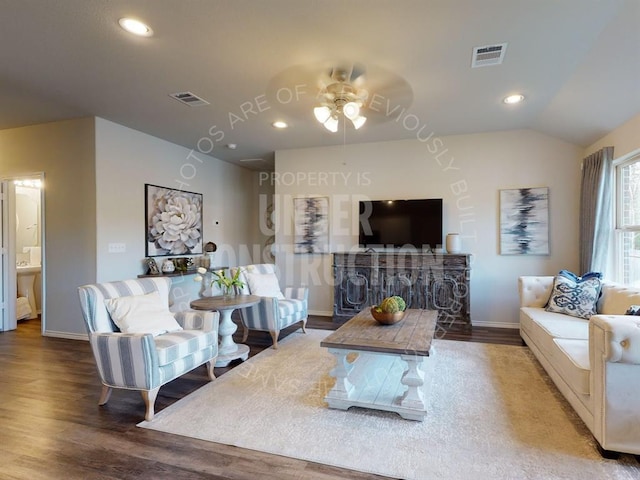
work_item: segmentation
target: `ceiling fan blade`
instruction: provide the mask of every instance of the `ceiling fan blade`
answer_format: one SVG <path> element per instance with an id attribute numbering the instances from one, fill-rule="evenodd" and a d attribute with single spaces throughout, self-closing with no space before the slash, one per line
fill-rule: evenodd
<path id="1" fill-rule="evenodd" d="M 326 87 L 343 79 L 355 89 L 356 93 L 363 101 L 363 114 L 368 118 L 367 125 L 392 120 L 388 112 L 408 108 L 413 100 L 413 91 L 408 82 L 394 72 L 377 66 L 343 61 L 332 63 L 325 62 L 307 65 L 295 65 L 284 70 L 273 77 L 267 87 L 267 97 L 271 105 L 290 116 L 298 118 L 313 119 L 313 109 L 323 102 L 331 103 L 335 97 Z M 370 104 L 373 98 L 377 101 L 375 109 Z"/>

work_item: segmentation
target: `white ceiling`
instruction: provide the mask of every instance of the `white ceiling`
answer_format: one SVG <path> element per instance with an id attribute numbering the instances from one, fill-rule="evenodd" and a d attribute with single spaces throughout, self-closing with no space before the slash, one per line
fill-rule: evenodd
<path id="1" fill-rule="evenodd" d="M 446 135 L 530 127 L 585 147 L 640 112 L 640 0 L 224 0 L 3 0 L 0 6 L 0 129 L 89 115 L 95 115 L 190 148 L 214 146 L 211 155 L 252 168 L 271 168 L 274 151 L 281 149 L 414 138 L 417 131 Z M 365 88 L 385 101 L 369 107 L 370 121 L 357 132 L 351 127 L 331 135 L 314 120 L 312 112 L 318 81 L 332 66 L 355 63 L 365 68 Z M 508 42 L 505 62 L 499 66 L 470 69 L 473 47 Z M 118 27 L 118 18 L 131 15 L 147 22 L 155 32 L 151 38 L 135 38 Z M 207 107 L 186 107 L 167 95 L 187 90 L 211 102 Z M 518 106 L 505 106 L 500 100 L 513 91 L 523 93 L 527 100 Z M 406 110 L 397 94 L 398 80 L 403 80 L 413 100 Z M 276 119 L 286 120 L 291 126 L 281 132 L 270 125 Z M 290 101 L 286 95 L 297 88 L 298 98 Z M 228 143 L 238 144 L 234 151 L 225 147 Z"/>

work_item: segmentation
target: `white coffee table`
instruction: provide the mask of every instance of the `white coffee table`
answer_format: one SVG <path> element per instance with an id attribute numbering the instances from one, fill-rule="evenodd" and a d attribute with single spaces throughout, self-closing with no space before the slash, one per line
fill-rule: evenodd
<path id="1" fill-rule="evenodd" d="M 380 325 L 371 316 L 367 308 L 358 314 L 321 342 L 336 358 L 336 366 L 330 373 L 336 380 L 335 385 L 325 398 L 330 408 L 345 410 L 353 406 L 396 412 L 403 418 L 410 420 L 423 421 L 427 413 L 424 395 L 425 378 L 430 381 L 431 377 L 426 371 L 434 364 L 425 360 L 431 353 L 438 312 L 429 310 L 407 310 L 403 321 L 393 325 Z"/>

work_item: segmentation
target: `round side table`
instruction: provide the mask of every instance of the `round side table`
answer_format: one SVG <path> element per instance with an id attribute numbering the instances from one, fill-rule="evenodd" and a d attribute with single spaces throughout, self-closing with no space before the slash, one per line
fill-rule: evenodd
<path id="1" fill-rule="evenodd" d="M 236 344 L 232 337 L 238 328 L 231 318 L 232 313 L 235 309 L 249 307 L 259 303 L 260 297 L 253 295 L 231 295 L 229 296 L 217 296 L 207 297 L 195 300 L 190 303 L 191 308 L 198 310 L 219 311 L 221 318 L 219 326 L 219 337 L 220 335 L 218 355 L 215 365 L 217 367 L 226 367 L 234 360 L 239 358 L 243 361 L 247 360 L 249 353 L 249 346 L 242 344 Z"/>

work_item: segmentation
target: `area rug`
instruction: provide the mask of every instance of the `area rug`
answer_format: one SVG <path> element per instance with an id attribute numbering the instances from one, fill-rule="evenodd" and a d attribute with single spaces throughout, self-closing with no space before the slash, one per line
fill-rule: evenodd
<path id="1" fill-rule="evenodd" d="M 640 466 L 631 455 L 618 460 L 605 460 L 598 454 L 588 430 L 556 390 L 527 348 L 442 340 L 434 341 L 434 355 L 428 360 L 434 362 L 433 381 L 425 391 L 429 413 L 423 423 L 404 420 L 394 413 L 355 408 L 344 411 L 328 409 L 323 398 L 334 383 L 329 373 L 334 363 L 333 357 L 318 344 L 330 332 L 310 329 L 307 334 L 293 333 L 279 344 L 278 350 L 268 349 L 162 411 L 150 422 L 143 422 L 138 426 L 179 435 L 396 478 L 419 480 L 437 479 L 635 479 L 640 478 Z"/>

